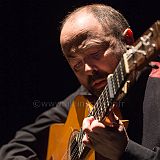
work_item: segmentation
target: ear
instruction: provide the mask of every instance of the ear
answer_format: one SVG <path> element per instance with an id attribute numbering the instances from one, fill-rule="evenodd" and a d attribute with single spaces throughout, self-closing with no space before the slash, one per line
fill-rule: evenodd
<path id="1" fill-rule="evenodd" d="M 132 45 L 134 43 L 134 39 L 132 30 L 130 28 L 126 28 L 128 29 L 125 29 L 124 33 L 123 31 L 123 36 L 125 41 L 127 45 Z"/>

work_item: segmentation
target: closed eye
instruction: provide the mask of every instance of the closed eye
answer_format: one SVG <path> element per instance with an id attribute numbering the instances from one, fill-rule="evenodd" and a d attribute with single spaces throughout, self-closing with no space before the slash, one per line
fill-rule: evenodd
<path id="1" fill-rule="evenodd" d="M 92 54 L 91 53 L 91 57 L 95 59 L 100 59 L 102 54 L 102 52 L 97 52 Z"/>
<path id="2" fill-rule="evenodd" d="M 83 63 L 84 62 L 80 61 L 73 66 L 75 67 L 73 67 L 76 72 L 81 70 L 83 67 Z"/>

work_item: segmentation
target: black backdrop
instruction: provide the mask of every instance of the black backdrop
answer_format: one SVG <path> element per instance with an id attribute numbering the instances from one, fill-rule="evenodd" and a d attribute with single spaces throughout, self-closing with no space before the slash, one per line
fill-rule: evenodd
<path id="1" fill-rule="evenodd" d="M 58 101 L 64 98 L 78 87 L 79 83 L 73 74 L 67 63 L 62 55 L 59 43 L 59 29 L 60 23 L 65 15 L 76 7 L 93 2 L 101 2 L 109 4 L 123 13 L 129 22 L 135 34 L 135 40 L 152 24 L 158 19 L 160 19 L 160 3 L 155 0 L 103 0 L 91 1 L 79 0 L 75 1 L 59 0 L 58 1 L 52 0 L 20 0 L 22 1 L 10 0 L 0 0 L 0 11 L 2 11 L 0 23 L 2 35 L 1 38 L 2 60 L 0 66 L 1 67 L 0 74 L 0 110 L 0 145 L 4 144 L 14 136 L 16 130 L 20 129 L 23 126 L 33 122 L 40 113 L 50 108 Z"/>

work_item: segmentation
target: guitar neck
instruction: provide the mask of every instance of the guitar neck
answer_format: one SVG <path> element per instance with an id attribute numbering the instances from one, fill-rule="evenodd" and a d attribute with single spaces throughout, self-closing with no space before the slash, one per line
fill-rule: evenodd
<path id="1" fill-rule="evenodd" d="M 93 117 L 99 121 L 102 121 L 104 117 L 108 115 L 109 114 L 111 109 L 112 109 L 113 103 L 115 103 L 115 101 L 122 87 L 127 79 L 129 75 L 130 74 L 126 73 L 124 62 L 124 61 L 123 57 L 120 61 L 113 74 L 110 74 L 107 79 L 108 83 L 105 87 L 95 104 L 92 110 L 89 115 L 90 116 L 95 116 Z"/>
<path id="2" fill-rule="evenodd" d="M 102 121 L 105 116 L 107 116 L 112 108 L 114 102 L 115 103 L 118 99 L 119 101 L 119 96 L 121 93 L 121 99 L 127 94 L 127 90 L 124 90 L 125 85 L 129 80 L 131 84 L 133 80 L 133 77 L 131 80 L 131 76 L 136 72 L 140 70 L 150 62 L 153 58 L 157 56 L 160 51 L 160 21 L 157 21 L 144 33 L 142 37 L 141 37 L 136 41 L 135 46 L 127 46 L 127 51 L 123 55 L 123 56 L 120 61 L 113 74 L 110 74 L 107 78 L 108 83 L 99 97 L 92 110 L 89 115 L 90 116 L 94 116 L 94 118 L 100 121 Z"/>

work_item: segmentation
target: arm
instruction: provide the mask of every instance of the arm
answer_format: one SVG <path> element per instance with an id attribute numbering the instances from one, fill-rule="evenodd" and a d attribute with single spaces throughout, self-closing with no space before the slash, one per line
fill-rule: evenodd
<path id="1" fill-rule="evenodd" d="M 143 146 L 136 143 L 131 140 L 130 139 L 126 148 L 125 152 L 122 157 L 122 160 L 159 160 L 160 158 L 160 148 L 158 147 L 156 147 L 152 150 L 149 149 L 144 147 Z"/>
<path id="2" fill-rule="evenodd" d="M 13 159 L 20 160 L 45 159 L 46 155 L 49 129 L 49 126 L 53 123 L 57 122 L 61 122 L 65 120 L 67 113 L 64 103 L 58 103 L 57 106 L 45 112 L 38 117 L 34 123 L 23 128 L 19 131 L 16 134 L 13 140 L 12 140 L 7 144 L 1 147 L 0 152 L 0 159 L 2 160 Z"/>
<path id="3" fill-rule="evenodd" d="M 120 160 L 118 159 L 125 160 L 159 160 L 160 158 L 160 148 L 156 147 L 153 151 L 140 145 L 127 138 L 127 134 L 123 130 L 123 125 L 120 124 L 118 128 L 115 126 L 112 130 L 112 126 L 110 129 L 102 123 L 97 121 L 92 117 L 88 117 L 84 119 L 82 128 L 86 134 L 85 135 L 83 139 L 83 143 L 85 143 L 88 147 L 93 148 L 101 155 L 102 155 L 107 158 L 114 160 Z M 119 128 L 122 127 L 121 129 Z"/>

